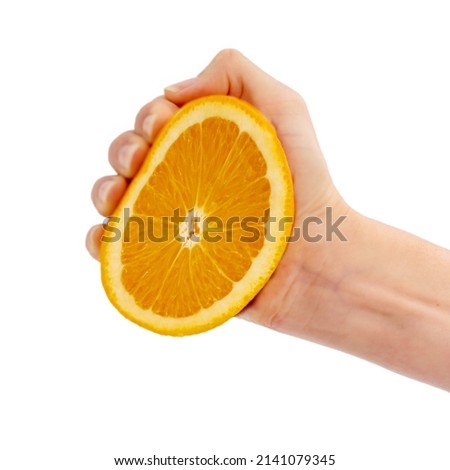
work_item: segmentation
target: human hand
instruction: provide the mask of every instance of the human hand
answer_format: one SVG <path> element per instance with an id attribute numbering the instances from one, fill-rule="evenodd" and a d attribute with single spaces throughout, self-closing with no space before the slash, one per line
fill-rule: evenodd
<path id="1" fill-rule="evenodd" d="M 343 350 L 412 377 L 450 390 L 450 289 L 450 252 L 411 235 L 362 216 L 348 206 L 335 188 L 322 155 L 305 102 L 297 93 L 266 74 L 237 51 L 225 50 L 218 54 L 199 76 L 165 89 L 165 93 L 143 107 L 137 116 L 134 130 L 126 132 L 112 142 L 109 152 L 109 161 L 118 174 L 101 178 L 94 185 L 92 195 L 93 203 L 102 215 L 110 216 L 127 188 L 128 180 L 136 174 L 158 132 L 167 121 L 183 104 L 200 97 L 215 94 L 231 95 L 247 101 L 259 109 L 273 124 L 286 154 L 293 178 L 295 202 L 294 234 L 297 241 L 290 242 L 275 272 L 259 294 L 249 303 L 240 316 L 267 327 Z M 102 225 L 91 227 L 87 237 L 87 249 L 98 259 Z"/>
<path id="2" fill-rule="evenodd" d="M 258 68 L 237 51 L 227 50 L 221 52 L 198 77 L 165 89 L 165 97 L 160 97 L 143 107 L 137 116 L 135 130 L 124 133 L 111 144 L 109 155 L 110 163 L 119 175 L 101 178 L 94 186 L 92 196 L 95 205 L 102 215 L 110 216 L 127 187 L 127 179 L 135 175 L 153 140 L 167 120 L 185 103 L 199 97 L 214 94 L 228 94 L 245 100 L 259 109 L 274 125 L 287 156 L 293 177 L 296 207 L 295 226 L 300 229 L 305 220 L 325 220 L 326 207 L 333 207 L 335 214 L 346 215 L 349 210 L 333 185 L 319 147 L 305 103 L 298 94 L 286 86 L 278 82 Z M 300 233 L 299 241 L 290 243 L 276 272 L 261 292 L 241 314 L 252 320 L 273 328 L 279 327 L 291 306 L 295 305 L 297 326 L 306 321 L 315 301 L 307 296 L 308 288 L 317 275 L 317 266 L 323 266 L 325 243 L 319 242 L 317 247 L 304 238 L 315 239 L 319 234 Z M 88 233 L 87 246 L 93 256 L 98 257 L 99 241 L 102 231 L 101 226 L 96 226 Z"/>

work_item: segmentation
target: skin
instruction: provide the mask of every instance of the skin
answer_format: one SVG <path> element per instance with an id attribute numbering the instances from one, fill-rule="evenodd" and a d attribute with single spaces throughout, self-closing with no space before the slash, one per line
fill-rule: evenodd
<path id="1" fill-rule="evenodd" d="M 120 200 L 130 179 L 135 175 L 160 129 L 180 106 L 198 97 L 214 94 L 230 95 L 246 100 L 261 110 L 275 127 L 288 159 L 293 178 L 296 208 L 295 226 L 300 227 L 307 216 L 325 220 L 326 207 L 333 207 L 333 221 L 342 216 L 346 217 L 339 228 L 349 241 L 343 242 L 333 235 L 332 241 L 309 242 L 301 237 L 296 243 L 290 243 L 276 271 L 264 288 L 240 315 L 249 320 L 272 329 L 348 352 L 402 374 L 450 391 L 450 251 L 361 215 L 348 206 L 334 186 L 318 143 L 306 104 L 300 95 L 268 75 L 235 50 L 223 50 L 197 77 L 166 88 L 163 95 L 144 106 L 137 116 L 134 130 L 123 133 L 112 142 L 109 151 L 109 160 L 117 175 L 100 178 L 92 189 L 92 201 L 101 215 L 109 216 Z M 87 250 L 98 260 L 102 227 L 98 225 L 91 228 L 87 236 Z M 310 225 L 310 236 L 326 234 L 323 225 Z"/>

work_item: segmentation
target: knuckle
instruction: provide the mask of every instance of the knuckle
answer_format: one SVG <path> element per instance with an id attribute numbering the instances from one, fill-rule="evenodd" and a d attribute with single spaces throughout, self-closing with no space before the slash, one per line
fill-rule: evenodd
<path id="1" fill-rule="evenodd" d="M 308 106 L 305 100 L 302 95 L 295 91 L 289 88 L 290 92 L 286 97 L 288 97 L 285 102 L 286 109 L 291 111 L 293 115 L 309 116 Z"/>
<path id="2" fill-rule="evenodd" d="M 98 197 L 97 197 L 99 185 L 101 184 L 101 179 L 97 179 L 92 186 L 91 191 L 91 200 L 94 205 L 95 206 L 96 206 L 98 201 Z"/>
<path id="3" fill-rule="evenodd" d="M 301 108 L 299 109 L 305 110 L 307 109 L 307 105 L 305 100 L 304 97 L 297 92 L 295 91 L 293 91 L 293 95 L 292 100 L 296 107 Z"/>
<path id="4" fill-rule="evenodd" d="M 216 60 L 227 63 L 233 63 L 237 61 L 242 59 L 243 56 L 241 52 L 236 49 L 232 48 L 225 48 L 220 51 L 216 56 Z"/>
<path id="5" fill-rule="evenodd" d="M 108 150 L 108 160 L 113 169 L 117 159 L 117 154 L 120 147 L 123 143 L 127 141 L 130 133 L 130 131 L 126 131 L 116 137 L 110 144 Z"/>
<path id="6" fill-rule="evenodd" d="M 150 114 L 152 109 L 154 105 L 153 100 L 152 102 L 148 103 L 142 107 L 139 111 L 136 116 L 135 123 L 135 128 L 139 128 L 142 124 L 144 119 Z"/>

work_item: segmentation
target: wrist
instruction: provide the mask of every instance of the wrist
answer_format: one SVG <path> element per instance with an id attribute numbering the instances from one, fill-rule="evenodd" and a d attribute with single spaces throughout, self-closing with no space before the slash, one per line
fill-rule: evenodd
<path id="1" fill-rule="evenodd" d="M 361 357 L 406 375 L 450 389 L 450 352 L 448 346 L 450 338 L 450 252 L 402 231 L 372 220 L 350 211 L 347 224 L 348 241 L 327 247 L 328 254 L 314 288 L 323 295 L 316 310 L 303 329 L 302 336 L 306 338 Z"/>

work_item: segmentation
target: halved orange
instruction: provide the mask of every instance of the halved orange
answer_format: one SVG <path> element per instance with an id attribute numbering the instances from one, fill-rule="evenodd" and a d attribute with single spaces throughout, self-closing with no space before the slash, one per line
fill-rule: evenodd
<path id="1" fill-rule="evenodd" d="M 101 244 L 102 283 L 112 304 L 127 318 L 144 327 L 161 334 L 184 335 L 202 332 L 221 324 L 242 310 L 267 282 L 282 257 L 292 225 L 293 211 L 292 179 L 284 152 L 273 127 L 261 113 L 244 101 L 224 96 L 210 96 L 193 101 L 181 108 L 160 133 L 140 170 L 129 186 L 120 204 L 106 225 Z"/>

